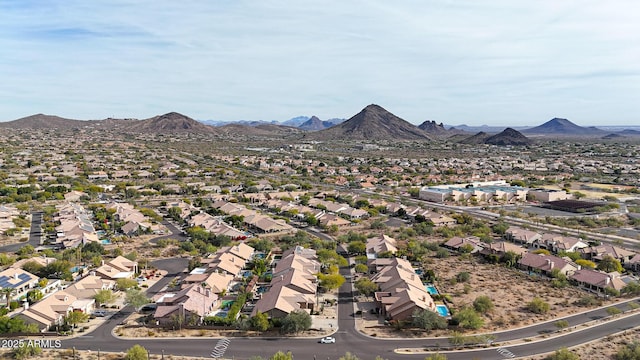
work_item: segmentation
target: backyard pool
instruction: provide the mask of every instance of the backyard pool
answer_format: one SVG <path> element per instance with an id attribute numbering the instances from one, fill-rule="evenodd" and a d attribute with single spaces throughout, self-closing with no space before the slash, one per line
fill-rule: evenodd
<path id="1" fill-rule="evenodd" d="M 108 239 L 103 239 L 99 241 L 104 245 L 108 245 L 111 244 L 111 241 Z"/>
<path id="2" fill-rule="evenodd" d="M 439 304 L 441 305 L 436 305 L 436 307 L 437 311 L 440 316 L 446 317 L 450 316 L 450 314 L 449 310 L 446 305 Z"/>
<path id="3" fill-rule="evenodd" d="M 430 284 L 426 284 L 425 287 L 427 291 L 430 295 L 438 295 L 439 293 L 437 289 L 434 285 Z"/>

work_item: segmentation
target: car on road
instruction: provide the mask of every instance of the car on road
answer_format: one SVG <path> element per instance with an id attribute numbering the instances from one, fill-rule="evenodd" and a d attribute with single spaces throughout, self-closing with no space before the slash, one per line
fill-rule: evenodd
<path id="1" fill-rule="evenodd" d="M 331 343 L 335 343 L 336 341 L 337 340 L 333 337 L 329 337 L 331 336 L 327 337 L 322 337 L 324 338 L 320 339 L 320 343 L 327 344 Z"/>

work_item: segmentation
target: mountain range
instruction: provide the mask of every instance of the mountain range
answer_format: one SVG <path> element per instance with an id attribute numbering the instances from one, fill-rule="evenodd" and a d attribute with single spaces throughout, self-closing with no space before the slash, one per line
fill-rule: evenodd
<path id="1" fill-rule="evenodd" d="M 349 119 L 336 119 L 322 120 L 315 116 L 299 116 L 283 122 L 271 121 L 248 121 L 230 122 L 198 121 L 177 112 L 172 112 L 141 120 L 133 119 L 74 120 L 52 115 L 37 114 L 6 122 L 0 122 L 0 128 L 32 129 L 102 129 L 133 133 L 189 133 L 210 134 L 224 136 L 244 135 L 255 136 L 303 136 L 307 139 L 326 140 L 381 140 L 404 141 L 427 141 L 438 139 L 471 144 L 522 145 L 530 144 L 530 139 L 526 136 L 541 137 L 599 137 L 612 140 L 628 137 L 640 137 L 640 131 L 629 129 L 604 130 L 594 127 L 581 127 L 566 119 L 554 118 L 538 126 L 529 128 L 491 128 L 491 131 L 470 132 L 475 128 L 464 125 L 452 127 L 430 120 L 416 126 L 397 116 L 378 105 L 370 104 Z"/>

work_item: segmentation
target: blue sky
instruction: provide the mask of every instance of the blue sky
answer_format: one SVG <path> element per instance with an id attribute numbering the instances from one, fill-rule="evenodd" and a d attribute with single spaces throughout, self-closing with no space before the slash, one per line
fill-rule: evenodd
<path id="1" fill-rule="evenodd" d="M 147 0 L 0 0 L 0 120 L 11 120 L 41 112 L 76 119 L 100 119 L 108 117 L 146 118 L 175 110 L 196 119 L 237 120 L 284 120 L 301 115 L 316 115 L 322 119 L 352 116 L 372 102 L 417 125 L 428 119 L 453 125 L 536 126 L 554 117 L 565 117 L 579 125 L 640 125 L 640 2 L 633 0 L 608 1 L 592 0 L 398 0 L 251 1 L 235 0 L 185 1 Z"/>

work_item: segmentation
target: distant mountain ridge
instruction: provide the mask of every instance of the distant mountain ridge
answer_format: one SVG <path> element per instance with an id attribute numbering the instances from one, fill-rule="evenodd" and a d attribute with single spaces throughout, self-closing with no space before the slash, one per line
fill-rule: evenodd
<path id="1" fill-rule="evenodd" d="M 506 128 L 505 130 L 498 134 L 488 137 L 483 143 L 487 144 L 502 146 L 523 146 L 532 144 L 532 140 L 523 135 L 522 133 L 514 129 L 510 128 Z"/>
<path id="2" fill-rule="evenodd" d="M 522 130 L 523 135 L 524 134 L 553 135 L 560 136 L 582 136 L 587 135 L 594 136 L 607 134 L 606 131 L 593 127 L 581 127 L 564 118 L 554 118 L 539 126 Z"/>
<path id="3" fill-rule="evenodd" d="M 414 125 L 402 119 L 376 104 L 372 104 L 367 106 L 357 114 L 353 116 L 344 122 L 324 130 L 321 130 L 308 135 L 314 138 L 326 140 L 396 140 L 400 141 L 411 140 L 429 140 L 430 138 L 425 132 Z"/>
<path id="4" fill-rule="evenodd" d="M 130 123 L 129 130 L 135 132 L 160 133 L 183 133 L 187 132 L 200 133 L 215 133 L 215 129 L 211 126 L 203 124 L 185 115 L 175 112 L 171 112 L 166 114 L 155 116 L 151 118 Z"/>
<path id="5" fill-rule="evenodd" d="M 39 113 L 14 120 L 5 122 L 0 122 L 0 127 L 6 128 L 27 129 L 48 129 L 71 128 L 76 128 L 86 126 L 90 121 L 77 120 L 64 118 L 58 116 Z"/>
<path id="6" fill-rule="evenodd" d="M 233 128 L 246 134 L 254 133 L 259 137 L 270 133 L 277 135 L 307 132 L 320 133 L 320 137 L 328 139 L 383 140 L 414 140 L 438 138 L 456 142 L 477 141 L 506 130 L 508 128 L 491 126 L 470 126 L 464 125 L 452 126 L 428 120 L 416 126 L 398 117 L 379 106 L 371 104 L 348 120 L 337 118 L 322 120 L 315 116 L 298 116 L 285 121 L 252 121 L 244 120 L 231 122 L 210 120 L 199 121 L 182 114 L 172 112 L 147 119 L 140 120 L 132 118 L 121 119 L 115 118 L 84 120 L 71 119 L 53 115 L 36 114 L 10 121 L 0 122 L 0 128 L 33 129 L 101 129 L 124 132 L 167 133 L 198 133 L 215 134 L 217 128 L 231 124 L 261 128 L 255 131 L 239 127 L 229 127 L 222 133 L 229 133 Z M 536 127 L 519 127 L 510 129 L 518 131 L 523 135 L 550 137 L 569 137 L 574 136 L 613 139 L 636 138 L 640 136 L 640 126 L 633 125 L 625 126 L 602 125 L 602 128 L 579 126 L 564 118 L 554 118 Z M 467 134 L 480 132 L 482 136 L 473 138 Z M 323 131 L 336 128 L 330 132 Z"/>

